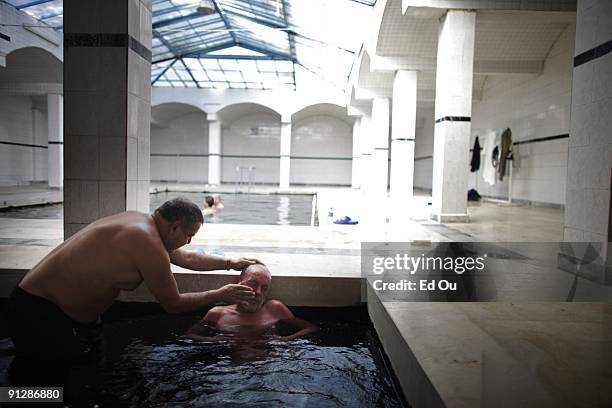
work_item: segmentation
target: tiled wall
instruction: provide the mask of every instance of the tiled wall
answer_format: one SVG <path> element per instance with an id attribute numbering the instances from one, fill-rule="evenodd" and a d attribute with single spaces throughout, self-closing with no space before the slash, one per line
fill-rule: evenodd
<path id="1" fill-rule="evenodd" d="M 318 184 L 351 185 L 352 137 L 352 126 L 340 119 L 330 116 L 316 115 L 301 120 L 292 125 L 291 164 L 291 183 L 300 184 Z"/>
<path id="2" fill-rule="evenodd" d="M 575 30 L 574 25 L 569 25 L 552 47 L 545 62 L 542 74 L 538 76 L 487 76 L 482 91 L 482 100 L 473 102 L 471 141 L 472 146 L 476 135 L 482 136 L 490 131 L 511 127 L 514 142 L 569 134 L 571 86 Z M 517 150 L 517 160 L 513 169 L 513 198 L 544 203 L 565 204 L 568 137 L 535 143 L 521 144 Z M 415 187 L 431 189 L 431 176 L 433 160 L 428 158 L 433 153 L 433 121 L 424 118 L 434 117 L 425 110 L 418 114 L 422 121 L 417 126 L 415 153 L 415 164 Z M 477 189 L 481 195 L 507 198 L 508 179 L 491 186 L 484 181 L 480 172 L 470 175 L 468 187 Z"/>
<path id="3" fill-rule="evenodd" d="M 204 113 L 191 113 L 169 121 L 164 127 L 152 126 L 151 131 L 151 180 L 158 180 L 183 182 L 204 183 L 208 181 L 208 124 Z"/>
<path id="4" fill-rule="evenodd" d="M 612 223 L 611 198 L 612 156 L 612 52 L 603 53 L 602 45 L 612 43 L 612 2 L 606 0 L 578 2 L 576 48 L 576 65 L 573 76 L 572 119 L 570 134 L 567 197 L 564 221 L 564 240 L 569 241 L 586 241 L 607 243 L 609 248 L 612 234 L 611 227 Z M 611 263 L 610 253 L 604 249 L 600 254 L 602 259 L 607 259 L 609 274 Z M 607 279 L 612 283 L 612 274 Z"/>
<path id="5" fill-rule="evenodd" d="M 291 183 L 300 184 L 310 184 L 351 185 L 352 126 L 343 120 L 332 116 L 324 115 L 316 115 L 302 119 L 292 125 L 291 164 Z M 204 113 L 191 113 L 176 118 L 164 124 L 151 126 L 151 180 L 203 183 L 208 182 L 208 124 Z M 222 123 L 222 182 L 231 183 L 237 181 L 239 176 L 235 167 L 253 168 L 254 183 L 279 183 L 280 151 L 280 122 L 279 117 L 269 113 L 254 113 L 243 116 L 231 123 Z M 243 181 L 247 179 L 249 170 L 243 170 Z"/>
<path id="6" fill-rule="evenodd" d="M 545 62 L 542 74 L 536 77 L 488 76 L 484 84 L 482 101 L 474 101 L 472 127 L 472 146 L 476 135 L 482 136 L 491 131 L 508 127 L 512 130 L 513 142 L 526 141 L 553 136 L 569 134 L 571 87 L 575 31 L 574 25 L 569 25 L 552 47 Z M 537 202 L 564 204 L 566 183 L 568 137 L 564 138 L 519 145 L 513 169 L 513 198 Z M 478 190 L 481 195 L 507 198 L 509 178 L 492 186 L 485 182 L 480 170 L 477 175 L 471 174 L 469 186 Z M 480 161 L 489 160 L 482 155 Z"/>
<path id="7" fill-rule="evenodd" d="M 47 177 L 47 149 L 31 147 L 10 145 L 2 142 L 7 142 L 42 146 L 47 147 L 47 114 L 34 106 L 31 98 L 26 96 L 14 96 L 0 95 L 0 185 L 19 185 L 26 184 L 32 181 L 45 181 Z"/>

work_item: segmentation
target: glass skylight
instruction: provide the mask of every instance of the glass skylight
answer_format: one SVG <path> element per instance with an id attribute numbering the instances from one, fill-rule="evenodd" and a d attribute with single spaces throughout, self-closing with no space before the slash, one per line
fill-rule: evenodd
<path id="1" fill-rule="evenodd" d="M 153 26 L 151 82 L 153 86 L 168 87 L 193 87 L 223 89 L 296 89 L 296 78 L 308 78 L 309 84 L 316 79 L 327 85 L 343 91 L 347 81 L 354 55 L 363 41 L 362 34 L 376 0 L 213 0 L 216 12 L 207 16 L 197 11 L 200 0 L 152 0 L 152 22 Z M 60 31 L 63 27 L 63 0 L 6 0 L 12 5 Z M 298 66 L 301 72 L 296 76 Z"/>

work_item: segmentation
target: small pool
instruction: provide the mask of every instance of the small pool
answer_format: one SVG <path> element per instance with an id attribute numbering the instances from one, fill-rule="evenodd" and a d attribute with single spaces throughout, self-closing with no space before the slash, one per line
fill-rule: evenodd
<path id="1" fill-rule="evenodd" d="M 222 199 L 225 208 L 217 211 L 214 215 L 206 217 L 205 223 L 253 224 L 262 225 L 310 225 L 312 206 L 312 195 L 275 195 L 253 194 L 223 194 Z M 63 204 L 44 205 L 5 209 L 0 210 L 0 217 L 35 219 L 63 219 Z M 164 192 L 150 195 L 150 211 L 152 212 L 164 202 L 177 196 L 186 197 L 202 207 L 206 193 L 184 193 Z"/>
<path id="2" fill-rule="evenodd" d="M 328 308 L 331 312 L 294 310 L 297 316 L 304 317 L 320 326 L 319 332 L 306 338 L 285 342 L 275 341 L 265 337 L 246 341 L 219 336 L 215 341 L 198 341 L 185 337 L 185 332 L 201 318 L 201 314 L 171 315 L 160 313 L 131 318 L 105 319 L 104 334 L 107 343 L 108 367 L 99 375 L 95 386 L 81 384 L 82 389 L 89 392 L 79 392 L 79 404 L 96 404 L 102 407 L 230 407 L 260 406 L 267 407 L 402 407 L 405 403 L 395 387 L 394 379 L 387 369 L 379 342 L 364 310 L 360 308 L 358 313 L 341 314 Z M 0 354 L 0 365 L 8 366 L 6 359 Z"/>

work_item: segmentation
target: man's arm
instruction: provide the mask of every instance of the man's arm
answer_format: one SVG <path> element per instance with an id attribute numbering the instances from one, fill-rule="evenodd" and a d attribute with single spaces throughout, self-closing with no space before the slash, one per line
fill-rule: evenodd
<path id="1" fill-rule="evenodd" d="M 179 293 L 176 281 L 170 269 L 170 259 L 167 253 L 154 245 L 139 245 L 137 252 L 137 265 L 145 283 L 151 293 L 168 313 L 177 313 L 196 310 L 221 301 L 229 303 L 237 303 L 254 298 L 254 293 L 250 287 L 242 285 L 232 284 L 226 285 L 220 288 L 203 292 Z"/>
<path id="2" fill-rule="evenodd" d="M 297 338 L 302 337 L 319 330 L 319 327 L 303 319 L 297 318 L 295 317 L 291 319 L 285 319 L 281 321 L 299 329 L 298 331 L 288 336 L 286 336 L 282 339 L 288 340 L 292 340 Z"/>
<path id="3" fill-rule="evenodd" d="M 214 307 L 209 310 L 202 320 L 197 323 L 193 326 L 186 332 L 186 336 L 196 340 L 201 340 L 212 341 L 216 340 L 215 335 L 217 334 L 211 335 L 212 330 L 211 326 L 216 326 L 219 320 L 223 314 L 223 308 L 219 307 Z"/>
<path id="4" fill-rule="evenodd" d="M 318 331 L 319 327 L 305 320 L 295 317 L 291 311 L 281 302 L 277 300 L 270 300 L 265 304 L 269 307 L 272 314 L 281 321 L 299 329 L 299 330 L 291 335 L 283 337 L 284 340 L 292 340 L 309 334 Z"/>
<path id="5" fill-rule="evenodd" d="M 245 258 L 235 259 L 226 258 L 212 255 L 208 255 L 179 248 L 170 254 L 170 261 L 174 264 L 181 267 L 197 271 L 226 270 L 232 269 L 237 270 L 241 270 L 249 265 L 262 262 L 256 259 L 249 259 Z"/>

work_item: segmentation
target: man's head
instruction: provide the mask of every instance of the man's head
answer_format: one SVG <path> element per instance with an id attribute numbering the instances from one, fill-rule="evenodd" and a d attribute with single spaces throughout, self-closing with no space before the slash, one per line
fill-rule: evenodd
<path id="1" fill-rule="evenodd" d="M 206 196 L 204 200 L 204 204 L 205 208 L 211 208 L 215 205 L 215 201 L 213 197 L 211 196 Z"/>
<path id="2" fill-rule="evenodd" d="M 163 224 L 160 229 L 160 235 L 167 250 L 170 252 L 190 242 L 192 237 L 197 233 L 204 221 L 202 213 L 199 207 L 189 200 L 182 198 L 177 198 L 164 202 L 160 207 L 156 209 L 154 214 L 163 220 Z"/>
<path id="3" fill-rule="evenodd" d="M 238 310 L 242 312 L 253 313 L 259 311 L 265 302 L 268 290 L 271 284 L 272 278 L 270 272 L 266 266 L 262 264 L 253 264 L 244 269 L 241 274 L 238 281 L 239 284 L 251 287 L 255 293 L 255 297 L 252 300 L 245 304 L 239 304 Z"/>

